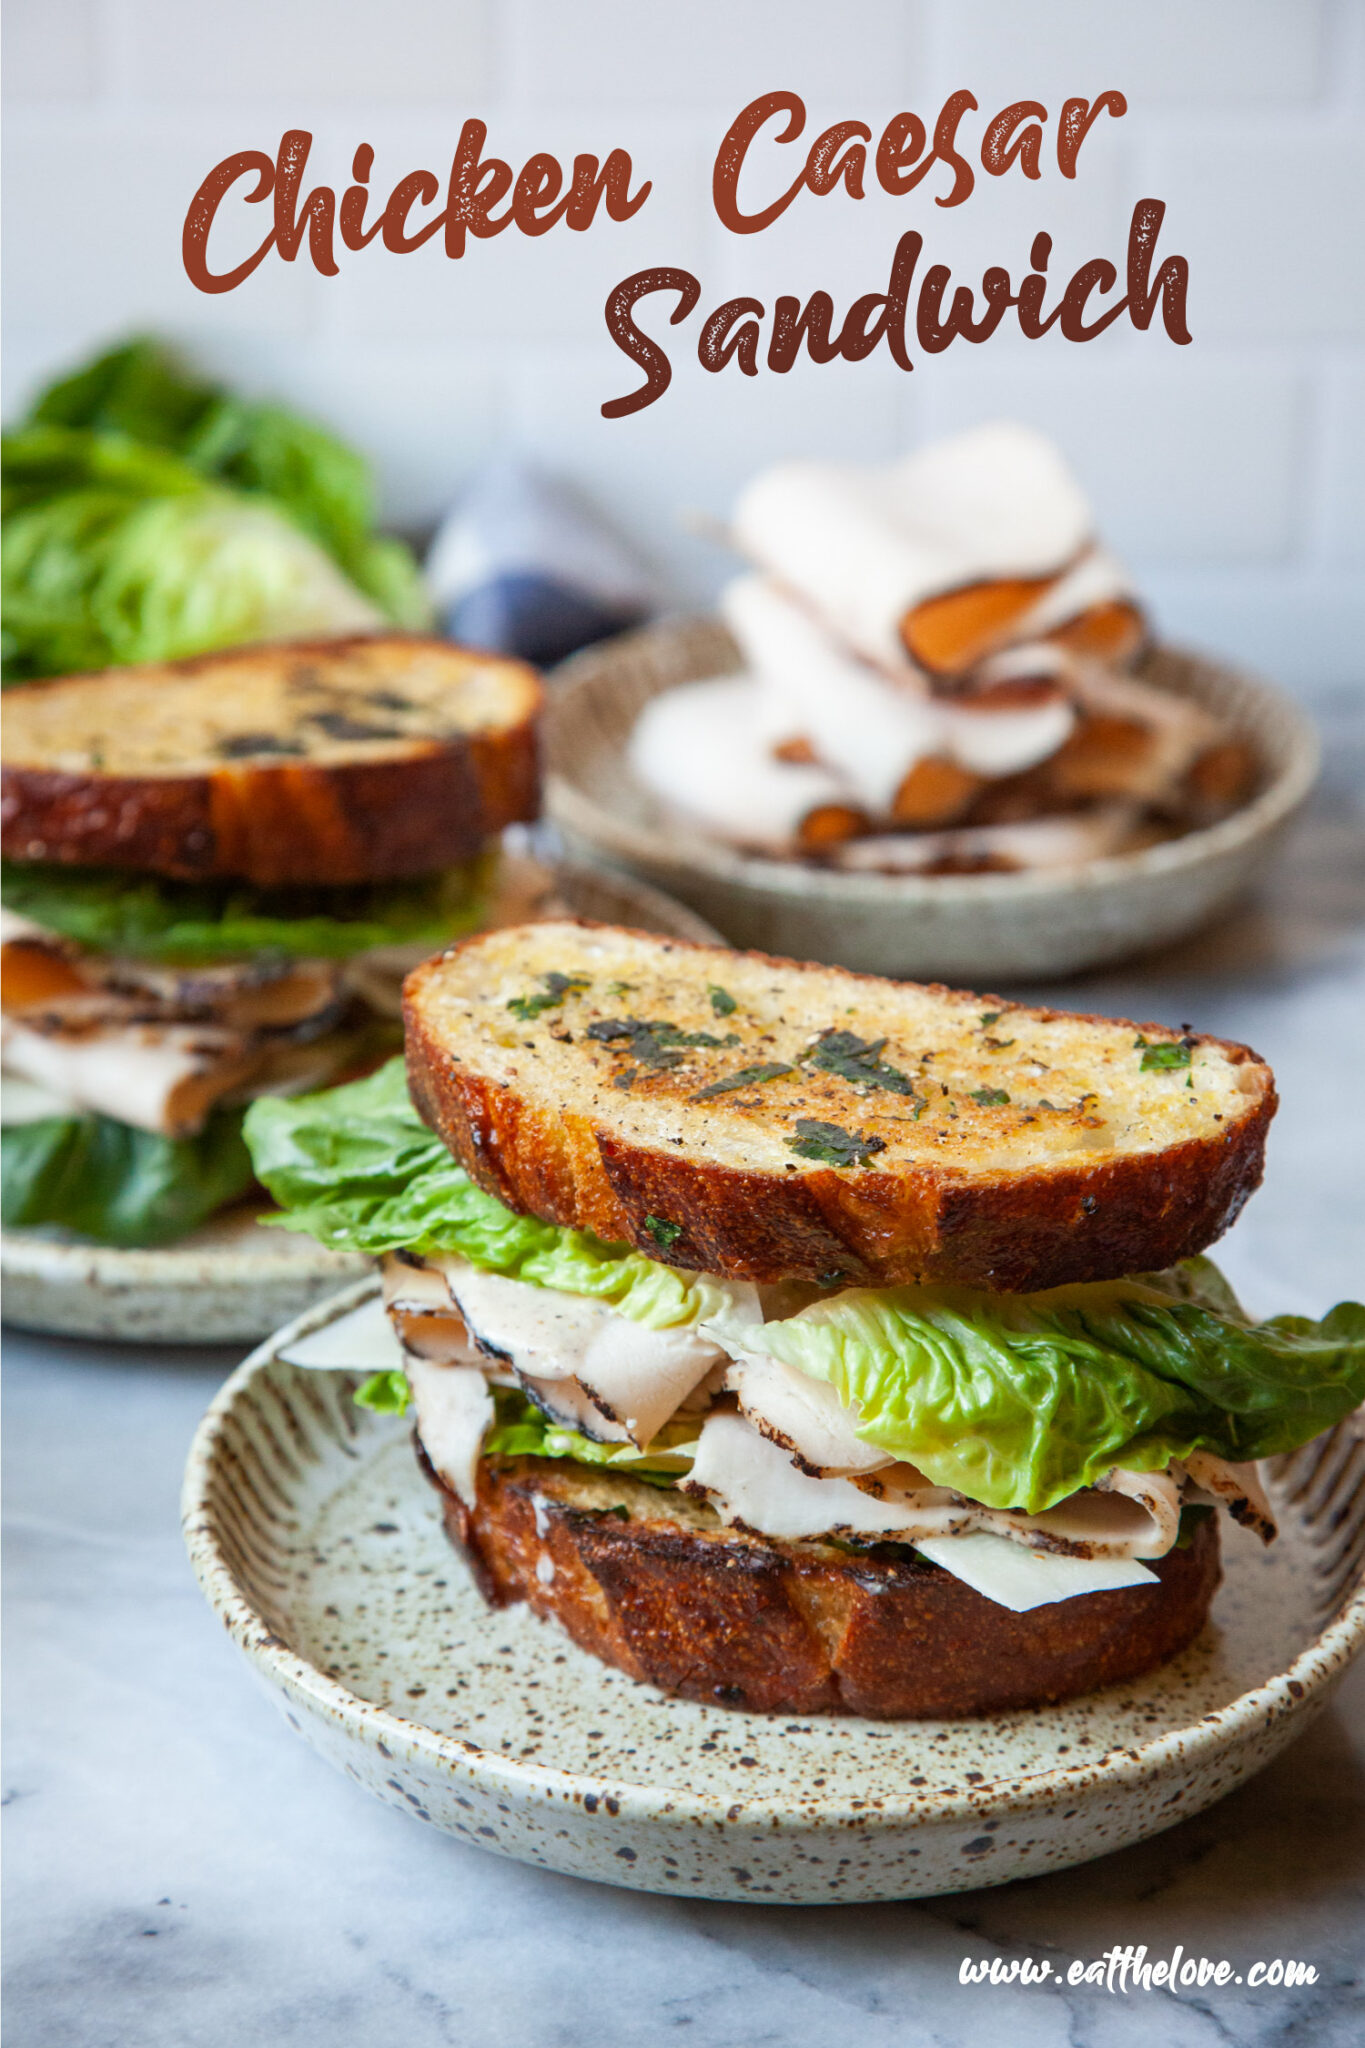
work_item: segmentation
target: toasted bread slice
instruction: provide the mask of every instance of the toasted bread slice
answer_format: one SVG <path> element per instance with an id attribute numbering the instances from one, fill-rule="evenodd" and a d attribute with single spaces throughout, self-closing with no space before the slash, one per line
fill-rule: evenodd
<path id="1" fill-rule="evenodd" d="M 568 920 L 487 932 L 416 969 L 404 987 L 409 1082 L 419 1110 L 480 1184 L 515 1209 L 631 1244 L 668 1264 L 766 1281 L 795 1276 L 839 1286 L 935 1280 L 1022 1291 L 1164 1267 L 1212 1243 L 1258 1183 L 1275 1095 L 1271 1071 L 1243 1046 L 1155 1027 L 1082 1016 Z"/>
<path id="2" fill-rule="evenodd" d="M 417 636 L 392 635 L 266 646 L 43 681 L 9 693 L 5 707 L 0 845 L 13 858 L 144 868 L 175 877 L 234 876 L 265 886 L 370 882 L 421 874 L 467 858 L 504 824 L 535 817 L 538 805 L 537 719 L 544 693 L 532 669 Z"/>
<path id="3" fill-rule="evenodd" d="M 1220 1577 L 1216 1519 L 1201 1522 L 1190 1545 L 1150 1564 L 1160 1583 L 1099 1592 L 1017 1614 L 991 1601 L 943 1569 L 898 1546 L 857 1554 L 820 1542 L 774 1542 L 720 1525 L 710 1510 L 637 1481 L 549 1459 L 482 1460 L 475 1505 L 467 1508 L 436 1475 L 419 1447 L 419 1460 L 440 1495 L 447 1531 L 469 1559 L 485 1595 L 495 1605 L 525 1600 L 540 1617 L 554 1617 L 584 1649 L 635 1677 L 682 1696 L 762 1712 L 851 1712 L 880 1718 L 950 1718 L 1032 1708 L 1131 1679 L 1176 1655 L 1200 1633 Z"/>

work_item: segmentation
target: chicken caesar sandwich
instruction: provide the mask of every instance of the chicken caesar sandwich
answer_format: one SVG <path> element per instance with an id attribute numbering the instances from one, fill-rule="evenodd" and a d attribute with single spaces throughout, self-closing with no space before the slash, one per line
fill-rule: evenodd
<path id="1" fill-rule="evenodd" d="M 241 1127 L 246 1102 L 263 1095 L 297 1092 L 373 1066 L 398 1044 L 401 976 L 417 959 L 482 922 L 500 828 L 537 814 L 539 681 L 523 666 L 418 637 L 381 635 L 254 648 L 35 682 L 6 692 L 3 758 L 3 1213 L 6 1226 L 55 1226 L 122 1248 L 173 1243 L 254 1185 Z"/>
<path id="2" fill-rule="evenodd" d="M 417 968 L 405 981 L 406 1060 L 323 1094 L 253 1104 L 245 1128 L 257 1171 L 297 1229 L 381 1260 L 385 1323 L 373 1301 L 319 1335 L 332 1362 L 376 1364 L 356 1398 L 413 1416 L 418 1459 L 487 1598 L 528 1603 L 599 1657 L 670 1692 L 762 1711 L 940 1718 L 1038 1706 L 1149 1671 L 1199 1634 L 1217 1584 L 1223 1514 L 1273 1541 L 1276 1526 L 1256 1462 L 1302 1445 L 1365 1399 L 1365 1307 L 1253 1323 L 1205 1253 L 1258 1184 L 1275 1094 L 1271 1071 L 1244 1045 L 563 920 L 482 934 Z"/>

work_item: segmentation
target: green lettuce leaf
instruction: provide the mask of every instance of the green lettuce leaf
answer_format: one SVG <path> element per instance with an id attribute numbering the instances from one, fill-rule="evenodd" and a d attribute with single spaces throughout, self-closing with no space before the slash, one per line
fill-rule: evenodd
<path id="1" fill-rule="evenodd" d="M 499 1388 L 495 1394 L 496 1419 L 484 1440 L 483 1453 L 492 1456 L 536 1456 L 565 1459 L 582 1464 L 619 1471 L 655 1484 L 670 1485 L 690 1468 L 700 1421 L 695 1417 L 669 1422 L 643 1450 L 629 1443 L 601 1443 L 552 1422 L 524 1394 Z"/>
<path id="2" fill-rule="evenodd" d="M 237 882 L 177 882 L 124 870 L 91 869 L 40 863 L 6 862 L 0 865 L 0 900 L 7 907 L 78 943 L 119 956 L 189 964 L 274 953 L 313 958 L 345 958 L 374 947 L 420 943 L 434 948 L 478 926 L 489 864 L 481 859 L 430 878 L 358 887 L 264 892 Z"/>
<path id="3" fill-rule="evenodd" d="M 858 1436 L 920 1467 L 933 1481 L 994 1507 L 1041 1512 L 1118 1465 L 1154 1471 L 1200 1447 L 1237 1462 L 1293 1450 L 1365 1401 L 1365 1306 L 1342 1303 L 1319 1323 L 1291 1316 L 1252 1326 L 1207 1260 L 1165 1275 L 1070 1287 L 1025 1297 L 951 1288 L 854 1289 L 745 1336 L 746 1342 L 833 1386 L 843 1404 L 859 1408 Z"/>
<path id="4" fill-rule="evenodd" d="M 0 1135 L 0 1163 L 3 1169 L 2 1214 L 6 1227 L 60 1225 L 99 1242 L 126 1248 L 158 1246 L 181 1239 L 215 1211 L 245 1193 L 253 1181 L 252 1164 L 241 1134 L 241 1109 L 218 1110 L 196 1137 L 175 1141 L 97 1115 L 59 1116 L 5 1128 Z"/>
<path id="5" fill-rule="evenodd" d="M 430 623 L 430 609 L 413 556 L 401 542 L 375 535 L 372 485 L 365 460 L 320 427 L 277 405 L 240 399 L 185 372 L 167 351 L 142 339 L 110 352 L 50 388 L 4 445 L 4 674 L 9 681 L 124 662 L 166 659 L 257 639 L 362 630 L 386 621 L 418 629 Z"/>
<path id="6" fill-rule="evenodd" d="M 355 1391 L 352 1398 L 355 1404 L 381 1414 L 404 1415 L 411 1402 L 411 1389 L 405 1372 L 400 1369 L 385 1369 L 371 1374 Z"/>
<path id="7" fill-rule="evenodd" d="M 1212 1263 L 1194 1259 L 1169 1273 L 1025 1296 L 946 1288 L 850 1289 L 781 1322 L 743 1328 L 743 1340 L 830 1384 L 846 1406 L 859 1408 L 861 1437 L 920 1467 L 933 1480 L 992 1506 L 1040 1512 L 1119 1466 L 1156 1470 L 1200 1447 L 1237 1462 L 1289 1451 L 1365 1401 L 1365 1307 L 1344 1303 L 1320 1323 L 1290 1316 L 1252 1326 Z M 288 1213 L 279 1221 L 341 1249 L 458 1253 L 486 1270 L 610 1302 L 623 1315 L 657 1329 L 726 1316 L 731 1301 L 723 1283 L 667 1267 L 632 1250 L 514 1213 L 475 1186 L 412 1108 L 400 1059 L 368 1078 L 312 1097 L 257 1102 L 248 1113 L 246 1135 L 259 1177 Z M 599 1463 L 607 1452 L 563 1452 Z"/>
<path id="8" fill-rule="evenodd" d="M 408 1095 L 404 1062 L 397 1058 L 366 1079 L 308 1096 L 261 1099 L 248 1112 L 244 1133 L 259 1177 L 287 1215 L 269 1220 L 312 1235 L 328 1246 L 378 1255 L 400 1249 L 457 1253 L 485 1270 L 609 1302 L 620 1314 L 657 1330 L 689 1324 L 729 1309 L 732 1297 L 722 1283 L 660 1264 L 625 1246 L 605 1244 L 588 1232 L 555 1226 L 514 1212 L 478 1188 L 416 1114 Z"/>

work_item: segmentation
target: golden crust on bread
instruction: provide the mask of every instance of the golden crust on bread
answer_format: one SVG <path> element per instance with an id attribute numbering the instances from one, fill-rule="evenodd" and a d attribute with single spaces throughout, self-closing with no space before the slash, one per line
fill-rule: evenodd
<path id="1" fill-rule="evenodd" d="M 184 878 L 233 875 L 263 886 L 340 885 L 416 876 L 466 859 L 506 824 L 535 817 L 538 807 L 537 722 L 544 691 L 526 666 L 417 636 L 386 635 L 240 649 L 180 661 L 51 679 L 14 690 L 6 697 L 0 843 L 11 858 L 133 867 Z"/>
<path id="2" fill-rule="evenodd" d="M 944 1281 L 1022 1291 L 1164 1267 L 1205 1248 L 1225 1229 L 1261 1178 L 1265 1133 L 1276 1104 L 1272 1074 L 1247 1048 L 1213 1038 L 1062 1012 L 566 920 L 482 934 L 414 971 L 404 989 L 409 1084 L 420 1111 L 478 1183 L 514 1209 L 623 1242 L 680 1267 L 764 1280 L 802 1278 L 843 1285 Z"/>
<path id="3" fill-rule="evenodd" d="M 1199 1634 L 1220 1577 L 1216 1518 L 1201 1520 L 1190 1546 L 1151 1565 L 1161 1584 L 1084 1595 L 1018 1615 L 984 1597 L 947 1572 L 895 1546 L 857 1554 L 818 1542 L 776 1543 L 721 1526 L 711 1512 L 660 1489 L 552 1459 L 482 1460 L 475 1507 L 467 1508 L 435 1475 L 419 1447 L 419 1460 L 440 1495 L 447 1527 L 493 1605 L 525 1600 L 541 1618 L 555 1618 L 584 1649 L 635 1677 L 685 1697 L 763 1712 L 850 1712 L 881 1718 L 954 1718 L 1040 1706 L 1133 1678 L 1170 1659 Z"/>

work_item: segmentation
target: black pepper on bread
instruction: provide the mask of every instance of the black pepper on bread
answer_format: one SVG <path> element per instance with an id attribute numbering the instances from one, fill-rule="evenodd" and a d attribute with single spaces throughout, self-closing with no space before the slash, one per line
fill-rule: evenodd
<path id="1" fill-rule="evenodd" d="M 1223 1232 L 1261 1179 L 1266 1130 L 1277 1104 L 1271 1072 L 1247 1047 L 1205 1036 L 1027 1006 L 748 953 L 650 939 L 616 928 L 566 920 L 478 935 L 415 971 L 405 989 L 409 1082 L 420 1111 L 479 1185 L 513 1208 L 627 1244 L 675 1266 L 769 1281 L 793 1277 L 848 1286 L 941 1281 L 1023 1291 L 1167 1266 L 1204 1249 Z M 663 1218 L 674 1233 L 664 1246 L 650 1223 Z"/>
<path id="2" fill-rule="evenodd" d="M 0 847 L 12 859 L 134 868 L 184 879 L 235 877 L 263 887 L 368 883 L 418 876 L 469 858 L 502 827 L 537 815 L 539 679 L 524 665 L 417 636 L 387 635 L 250 648 L 31 684 L 6 696 Z"/>

